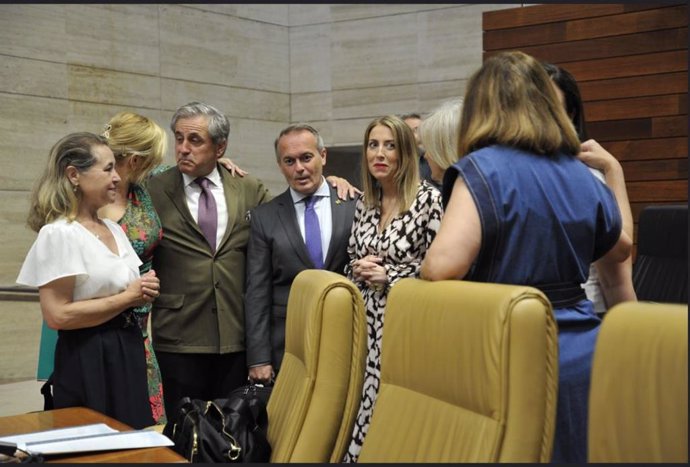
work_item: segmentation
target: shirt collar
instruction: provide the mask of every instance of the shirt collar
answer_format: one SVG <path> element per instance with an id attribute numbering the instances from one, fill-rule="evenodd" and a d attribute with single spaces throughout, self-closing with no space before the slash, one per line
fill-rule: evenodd
<path id="1" fill-rule="evenodd" d="M 322 175 L 322 181 L 320 186 L 312 196 L 330 198 L 330 190 L 328 184 Z M 305 195 L 298 192 L 291 188 L 289 188 L 290 194 L 294 204 L 296 204 L 300 202 L 309 195 Z"/>
<path id="2" fill-rule="evenodd" d="M 205 176 L 216 186 L 221 186 L 221 181 L 220 174 L 217 168 L 218 167 L 214 167 L 213 171 Z M 185 173 L 182 173 L 185 188 L 194 183 L 197 177 L 193 177 Z"/>

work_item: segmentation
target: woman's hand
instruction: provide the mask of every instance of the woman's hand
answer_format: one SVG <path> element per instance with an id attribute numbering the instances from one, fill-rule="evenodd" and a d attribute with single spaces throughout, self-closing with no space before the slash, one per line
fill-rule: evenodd
<path id="1" fill-rule="evenodd" d="M 129 293 L 134 297 L 134 302 L 131 306 L 141 306 L 147 303 L 152 303 L 160 294 L 160 281 L 156 276 L 155 271 L 151 270 L 129 284 L 126 290 Z"/>
<path id="2" fill-rule="evenodd" d="M 233 177 L 236 175 L 243 177 L 248 174 L 248 172 L 240 168 L 228 158 L 223 158 L 218 159 L 218 164 L 220 164 L 229 171 Z"/>
<path id="3" fill-rule="evenodd" d="M 620 164 L 616 158 L 599 144 L 595 139 L 589 139 L 581 144 L 581 149 L 577 157 L 588 166 L 601 171 L 605 174 L 611 170 L 611 169 L 620 167 Z"/>
<path id="4" fill-rule="evenodd" d="M 141 277 L 142 283 L 142 292 L 146 298 L 150 298 L 150 301 L 152 301 L 160 295 L 160 282 L 156 275 L 155 271 L 151 269 Z"/>
<path id="5" fill-rule="evenodd" d="M 353 265 L 353 275 L 356 280 L 365 282 L 367 286 L 386 285 L 388 280 L 387 272 L 383 264 L 383 259 L 373 255 L 370 255 L 355 261 Z"/>

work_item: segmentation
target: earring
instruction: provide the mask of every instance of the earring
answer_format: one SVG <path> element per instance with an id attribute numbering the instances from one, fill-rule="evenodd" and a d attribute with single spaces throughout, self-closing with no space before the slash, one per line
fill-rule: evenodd
<path id="1" fill-rule="evenodd" d="M 76 185 L 73 185 L 73 191 L 75 194 L 78 190 L 78 185 L 74 184 Z"/>

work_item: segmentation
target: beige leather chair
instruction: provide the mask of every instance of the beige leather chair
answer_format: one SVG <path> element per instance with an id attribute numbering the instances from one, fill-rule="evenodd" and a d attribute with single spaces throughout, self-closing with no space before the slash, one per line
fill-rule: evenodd
<path id="1" fill-rule="evenodd" d="M 382 380 L 370 427 L 359 457 L 359 462 L 548 462 L 551 457 L 555 423 L 558 370 L 557 328 L 548 299 L 540 291 L 529 287 L 455 281 L 428 282 L 417 279 L 403 279 L 392 288 L 387 303 L 382 348 Z"/>
<path id="2" fill-rule="evenodd" d="M 588 445 L 588 461 L 595 462 L 688 463 L 688 306 L 684 305 L 641 302 L 628 302 L 616 306 L 609 311 L 603 321 L 594 355 L 590 395 Z"/>
<path id="3" fill-rule="evenodd" d="M 267 408 L 269 420 L 268 438 L 272 448 L 271 462 L 339 462 L 347 447 L 361 396 L 366 352 L 366 321 L 363 300 L 357 287 L 343 276 L 325 270 L 305 270 L 297 276 L 290 291 L 287 310 L 285 355 Z"/>

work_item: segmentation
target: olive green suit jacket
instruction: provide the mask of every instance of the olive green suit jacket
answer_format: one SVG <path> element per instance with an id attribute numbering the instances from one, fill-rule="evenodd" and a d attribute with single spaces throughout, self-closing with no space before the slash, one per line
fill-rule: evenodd
<path id="1" fill-rule="evenodd" d="M 249 235 L 248 210 L 270 200 L 270 194 L 260 181 L 250 176 L 234 177 L 225 169 L 218 166 L 223 186 L 228 215 L 227 229 L 214 254 L 190 212 L 186 202 L 182 175 L 176 167 L 155 176 L 148 181 L 148 190 L 163 227 L 163 237 L 153 254 L 153 266 L 160 280 L 162 294 L 153 302 L 152 319 L 153 346 L 156 351 L 183 353 L 212 353 L 221 354 L 245 350 L 243 295 L 244 289 L 246 252 Z"/>

